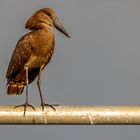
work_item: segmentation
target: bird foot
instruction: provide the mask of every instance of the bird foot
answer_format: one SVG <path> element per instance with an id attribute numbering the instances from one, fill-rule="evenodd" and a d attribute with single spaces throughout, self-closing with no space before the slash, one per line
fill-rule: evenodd
<path id="1" fill-rule="evenodd" d="M 41 103 L 42 111 L 44 111 L 44 107 L 47 106 L 51 108 L 55 111 L 56 111 L 56 110 L 54 106 L 60 106 L 57 104 L 52 104 L 52 105 L 44 103 Z"/>
<path id="2" fill-rule="evenodd" d="M 26 103 L 24 104 L 18 105 L 14 107 L 14 109 L 20 107 L 24 106 L 22 107 L 24 107 L 24 112 L 23 116 L 25 116 L 26 111 L 27 107 L 30 107 L 35 111 L 34 105 L 33 107 L 31 104 Z"/>

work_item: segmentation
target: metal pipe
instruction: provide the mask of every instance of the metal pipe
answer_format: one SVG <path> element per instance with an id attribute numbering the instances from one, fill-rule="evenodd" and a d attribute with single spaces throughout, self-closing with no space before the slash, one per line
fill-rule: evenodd
<path id="1" fill-rule="evenodd" d="M 139 125 L 140 123 L 140 106 L 57 106 L 55 107 L 56 111 L 48 107 L 45 107 L 44 111 L 41 110 L 41 107 L 35 107 L 36 111 L 29 107 L 28 106 L 26 114 L 24 117 L 23 114 L 24 112 L 23 107 L 16 108 L 15 110 L 13 106 L 0 106 L 0 124 L 22 124 L 33 125 L 37 124 L 42 125 L 48 125 L 46 124 L 53 125 L 115 125 Z"/>

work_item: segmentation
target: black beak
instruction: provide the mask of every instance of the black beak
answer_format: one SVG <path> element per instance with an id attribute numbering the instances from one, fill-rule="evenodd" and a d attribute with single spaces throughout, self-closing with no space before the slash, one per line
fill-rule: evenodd
<path id="1" fill-rule="evenodd" d="M 53 18 L 53 23 L 56 29 L 57 29 L 64 34 L 69 38 L 70 38 L 70 36 L 66 30 L 61 23 L 57 17 L 54 19 Z"/>

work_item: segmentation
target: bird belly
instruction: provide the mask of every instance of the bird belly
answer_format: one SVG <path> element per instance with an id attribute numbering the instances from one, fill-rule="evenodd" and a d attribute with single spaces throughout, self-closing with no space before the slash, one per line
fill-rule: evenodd
<path id="1" fill-rule="evenodd" d="M 29 60 L 25 65 L 24 68 L 28 67 L 28 69 L 41 68 L 43 68 L 48 62 L 50 58 L 48 55 L 44 57 L 40 56 L 31 56 Z"/>

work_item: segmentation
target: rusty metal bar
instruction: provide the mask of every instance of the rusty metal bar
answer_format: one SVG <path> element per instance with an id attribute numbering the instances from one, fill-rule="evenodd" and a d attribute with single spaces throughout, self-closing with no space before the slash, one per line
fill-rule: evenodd
<path id="1" fill-rule="evenodd" d="M 33 125 L 37 124 L 44 125 L 50 124 L 48 125 L 114 125 L 112 124 L 119 125 L 139 125 L 140 123 L 140 107 L 138 106 L 56 106 L 56 111 L 48 107 L 45 107 L 45 109 L 42 113 L 41 107 L 35 107 L 37 111 L 32 110 L 29 106 L 27 109 L 26 115 L 24 117 L 23 114 L 23 109 L 22 107 L 14 109 L 13 106 L 0 106 L 0 124 L 24 124 Z"/>

